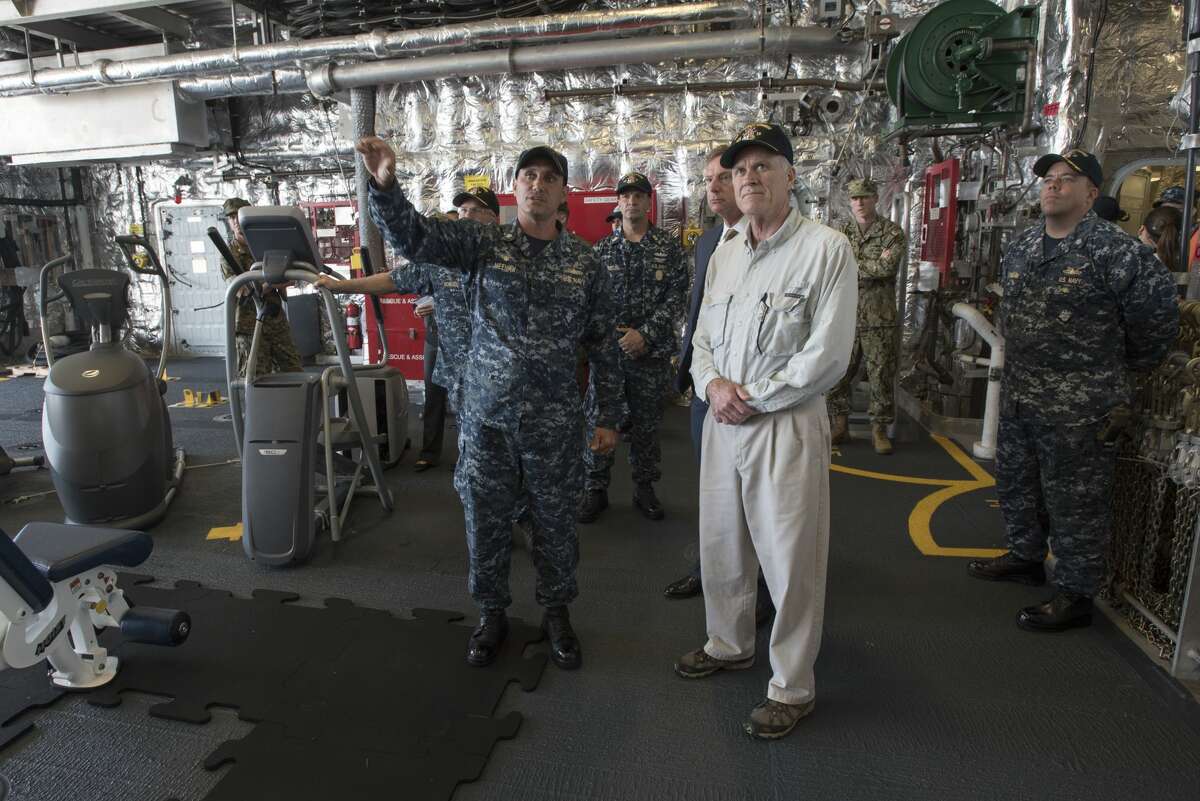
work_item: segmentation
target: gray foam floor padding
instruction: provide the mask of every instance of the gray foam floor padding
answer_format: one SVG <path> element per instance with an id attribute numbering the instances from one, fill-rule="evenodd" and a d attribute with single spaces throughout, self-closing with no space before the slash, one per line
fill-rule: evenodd
<path id="1" fill-rule="evenodd" d="M 533 694 L 510 688 L 494 712 L 497 722 L 518 710 L 523 718 L 518 737 L 496 744 L 478 780 L 457 786 L 455 801 L 712 801 L 1045 799 L 1195 801 L 1200 783 L 1200 729 L 1195 701 L 1107 622 L 1060 636 L 1029 635 L 1012 624 L 1017 608 L 1042 599 L 1045 590 L 970 581 L 962 558 L 925 557 L 913 546 L 906 523 L 915 505 L 940 487 L 889 482 L 839 473 L 832 475 L 832 531 L 824 644 L 817 665 L 817 710 L 791 737 L 771 745 L 748 740 L 739 726 L 762 696 L 771 671 L 764 658 L 751 670 L 688 682 L 671 674 L 673 659 L 704 642 L 704 602 L 663 600 L 661 591 L 696 559 L 697 476 L 687 432 L 687 410 L 668 406 L 663 427 L 663 479 L 658 488 L 668 517 L 656 524 L 637 515 L 622 444 L 607 510 L 598 523 L 581 527 L 580 595 L 571 612 L 584 649 L 584 669 L 568 674 L 550 666 Z M 295 593 L 306 599 L 337 597 L 391 612 L 427 606 L 468 611 L 465 541 L 448 463 L 417 476 L 409 459 L 388 473 L 399 506 L 387 517 L 365 497 L 357 502 L 344 543 L 323 542 L 312 564 L 296 570 L 264 570 L 246 561 L 239 542 L 205 540 L 209 528 L 238 522 L 238 468 L 225 466 L 190 471 L 180 498 L 155 534 L 155 552 L 141 569 L 167 583 L 188 579 L 247 598 L 255 587 Z M 225 743 L 270 736 L 221 708 L 203 726 L 151 717 L 149 708 L 168 699 L 125 692 L 121 706 L 105 709 L 71 696 L 27 715 L 35 729 L 0 752 L 0 769 L 20 801 L 73 801 L 85 791 L 120 799 L 202 799 L 237 769 L 232 762 L 209 772 L 203 763 Z M 980 489 L 946 502 L 931 518 L 940 545 L 993 548 L 1001 543 L 993 490 Z M 875 457 L 860 433 L 836 462 L 870 471 L 959 480 L 964 470 L 927 438 L 899 444 L 894 458 Z M 228 427 L 211 419 L 222 410 L 171 410 L 191 463 L 215 463 L 234 455 Z M 39 441 L 36 381 L 0 382 L 0 440 L 7 444 Z M 53 520 L 60 512 L 52 495 L 15 505 L 0 503 L 0 526 L 13 534 L 27 519 Z M 513 558 L 513 615 L 537 621 L 531 561 L 520 551 Z M 171 394 L 220 376 L 215 361 L 173 364 Z M 0 500 L 47 489 L 44 472 L 0 478 Z M 461 644 L 449 644 L 447 660 L 461 660 Z M 418 442 L 420 421 L 413 415 L 411 436 Z"/>

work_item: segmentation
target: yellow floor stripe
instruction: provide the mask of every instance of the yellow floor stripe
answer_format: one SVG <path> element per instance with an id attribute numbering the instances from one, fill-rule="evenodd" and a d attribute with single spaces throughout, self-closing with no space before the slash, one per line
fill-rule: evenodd
<path id="1" fill-rule="evenodd" d="M 234 525 L 222 527 L 211 528 L 206 537 L 207 540 L 221 540 L 236 541 L 242 539 L 242 523 L 240 522 Z"/>
<path id="2" fill-rule="evenodd" d="M 936 442 L 961 466 L 977 481 L 984 482 L 986 486 L 995 486 L 995 479 L 976 462 L 962 451 L 951 439 L 940 435 L 931 434 L 931 438 Z"/>
<path id="3" fill-rule="evenodd" d="M 950 479 L 938 479 L 915 477 L 893 474 L 882 473 L 839 465 L 831 465 L 832 471 L 860 477 L 892 482 L 943 487 L 955 485 L 958 480 Z"/>
<path id="4" fill-rule="evenodd" d="M 958 464 L 970 475 L 971 479 L 937 479 L 881 473 L 838 465 L 831 465 L 832 471 L 864 478 L 900 483 L 941 487 L 919 501 L 909 516 L 908 531 L 910 539 L 923 555 L 962 558 L 987 558 L 1003 554 L 1005 549 L 958 547 L 947 547 L 938 545 L 933 536 L 931 527 L 933 515 L 942 504 L 958 496 L 978 490 L 994 487 L 996 482 L 991 475 L 968 456 L 950 439 L 936 434 L 930 436 Z"/>

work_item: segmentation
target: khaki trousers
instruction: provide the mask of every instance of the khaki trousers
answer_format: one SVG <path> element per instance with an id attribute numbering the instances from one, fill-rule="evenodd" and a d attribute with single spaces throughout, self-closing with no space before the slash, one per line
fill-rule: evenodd
<path id="1" fill-rule="evenodd" d="M 821 642 L 829 534 L 829 501 L 830 433 L 824 396 L 819 396 L 799 406 L 774 413 L 756 415 L 737 426 L 716 423 L 709 413 L 704 422 L 700 479 L 700 547 L 708 636 L 705 652 L 718 659 L 744 659 L 755 654 L 756 573 L 760 564 L 777 611 L 770 639 L 770 662 L 773 672 L 767 693 L 769 699 L 790 704 L 804 703 L 815 696 L 814 666 Z"/>

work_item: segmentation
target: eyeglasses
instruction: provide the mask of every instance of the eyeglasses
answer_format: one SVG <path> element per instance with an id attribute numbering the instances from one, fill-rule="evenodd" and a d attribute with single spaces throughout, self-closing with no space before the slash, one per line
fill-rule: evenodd
<path id="1" fill-rule="evenodd" d="M 1057 176 L 1047 176 L 1041 179 L 1041 186 L 1072 186 L 1083 180 L 1083 176 L 1071 174 L 1061 174 Z"/>

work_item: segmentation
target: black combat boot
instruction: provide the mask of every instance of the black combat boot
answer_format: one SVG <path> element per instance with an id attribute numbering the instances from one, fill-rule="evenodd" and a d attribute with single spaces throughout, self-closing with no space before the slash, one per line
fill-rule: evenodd
<path id="1" fill-rule="evenodd" d="M 481 616 L 479 624 L 473 632 L 468 642 L 467 661 L 470 665 L 482 667 L 491 664 L 496 658 L 509 630 L 507 616 L 503 611 L 486 613 Z"/>
<path id="2" fill-rule="evenodd" d="M 652 483 L 641 483 L 636 486 L 633 498 L 634 505 L 648 518 L 655 521 L 664 519 L 664 509 L 655 492 Z"/>
<path id="3" fill-rule="evenodd" d="M 595 521 L 608 506 L 607 492 L 604 490 L 589 490 L 586 494 L 584 501 L 580 508 L 577 518 L 578 523 L 590 523 Z"/>
<path id="4" fill-rule="evenodd" d="M 1051 599 L 1040 605 L 1023 608 L 1018 613 L 1016 622 L 1019 627 L 1028 631 L 1043 632 L 1061 632 L 1072 628 L 1089 626 L 1092 621 L 1093 600 L 1088 596 L 1059 590 Z"/>
<path id="5" fill-rule="evenodd" d="M 543 618 L 542 627 L 550 642 L 550 658 L 562 670 L 575 670 L 581 666 L 582 656 L 579 642 L 571 625 L 567 606 L 547 607 Z"/>
<path id="6" fill-rule="evenodd" d="M 1010 551 L 999 556 L 991 559 L 973 560 L 969 562 L 967 568 L 969 575 L 979 579 L 995 581 L 1009 581 L 1041 587 L 1045 582 L 1045 572 L 1044 563 L 1024 560 L 1014 555 Z"/>

